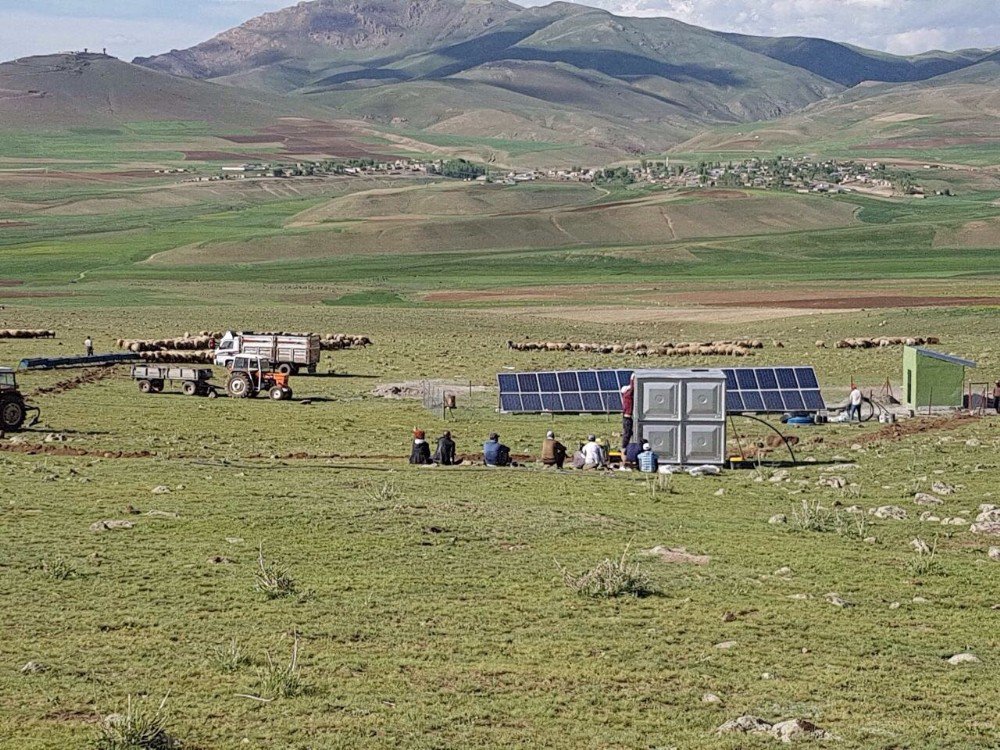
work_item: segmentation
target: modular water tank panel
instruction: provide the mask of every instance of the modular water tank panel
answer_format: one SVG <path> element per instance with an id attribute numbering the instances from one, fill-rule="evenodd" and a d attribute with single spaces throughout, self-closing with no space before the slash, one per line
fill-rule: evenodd
<path id="1" fill-rule="evenodd" d="M 643 382 L 641 387 L 640 410 L 640 420 L 647 421 L 676 420 L 680 419 L 680 382 L 664 382 Z"/>
<path id="2" fill-rule="evenodd" d="M 725 381 L 705 382 L 685 382 L 684 418 L 690 420 L 724 420 L 726 415 L 725 406 Z"/>
<path id="3" fill-rule="evenodd" d="M 643 426 L 641 434 L 643 440 L 649 442 L 651 448 L 658 456 L 660 463 L 669 464 L 681 464 L 681 429 L 679 424 L 648 423 Z"/>
<path id="4" fill-rule="evenodd" d="M 685 424 L 683 464 L 717 464 L 724 463 L 725 457 L 725 424 Z"/>

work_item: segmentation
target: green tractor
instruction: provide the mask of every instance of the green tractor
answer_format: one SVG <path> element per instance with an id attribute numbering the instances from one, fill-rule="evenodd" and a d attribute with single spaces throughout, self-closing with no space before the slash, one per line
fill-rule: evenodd
<path id="1" fill-rule="evenodd" d="M 38 407 L 30 406 L 26 404 L 23 397 L 18 388 L 14 370 L 0 367 L 0 434 L 7 432 L 17 432 L 24 427 L 29 414 L 33 414 L 33 419 L 26 425 L 29 427 L 34 426 L 39 421 L 40 411 Z"/>

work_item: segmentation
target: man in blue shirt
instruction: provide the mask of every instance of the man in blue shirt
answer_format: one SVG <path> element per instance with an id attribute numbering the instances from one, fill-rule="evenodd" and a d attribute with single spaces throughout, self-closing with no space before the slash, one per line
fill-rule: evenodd
<path id="1" fill-rule="evenodd" d="M 625 464 L 630 468 L 637 468 L 638 464 L 638 455 L 643 451 L 643 444 L 639 442 L 634 441 L 629 443 L 625 450 L 624 459 Z"/>
<path id="2" fill-rule="evenodd" d="M 640 472 L 645 473 L 656 473 L 658 470 L 658 457 L 656 453 L 652 451 L 649 442 L 644 442 L 642 448 L 642 452 L 637 456 Z"/>
<path id="3" fill-rule="evenodd" d="M 484 444 L 483 449 L 484 463 L 488 466 L 508 466 L 510 463 L 510 449 L 499 442 L 499 435 L 496 433 L 491 433 L 488 440 Z"/>

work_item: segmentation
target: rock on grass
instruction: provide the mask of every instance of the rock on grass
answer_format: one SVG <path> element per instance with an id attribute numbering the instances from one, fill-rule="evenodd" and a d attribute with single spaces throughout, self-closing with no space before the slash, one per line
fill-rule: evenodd
<path id="1" fill-rule="evenodd" d="M 833 739 L 832 735 L 806 719 L 789 719 L 773 724 L 759 717 L 749 715 L 745 715 L 735 719 L 727 721 L 716 730 L 716 734 L 724 734 L 735 733 L 768 735 L 785 743 L 790 743 L 798 740 L 811 739 Z"/>
<path id="2" fill-rule="evenodd" d="M 947 662 L 952 665 L 958 665 L 970 663 L 976 663 L 980 661 L 973 653 L 960 653 L 954 655 L 947 659 Z"/>

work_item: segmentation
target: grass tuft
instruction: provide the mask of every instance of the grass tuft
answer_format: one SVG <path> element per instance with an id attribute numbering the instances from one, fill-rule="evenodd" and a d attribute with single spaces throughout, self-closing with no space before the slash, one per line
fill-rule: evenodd
<path id="1" fill-rule="evenodd" d="M 262 543 L 259 547 L 258 562 L 258 567 L 255 573 L 254 582 L 256 590 L 263 593 L 270 599 L 282 598 L 296 593 L 296 585 L 287 568 L 274 562 L 268 562 L 264 556 Z"/>
<path id="2" fill-rule="evenodd" d="M 77 570 L 70 562 L 63 558 L 57 558 L 52 561 L 44 560 L 41 567 L 42 571 L 49 579 L 62 581 L 74 578 L 77 574 Z"/>
<path id="3" fill-rule="evenodd" d="M 221 671 L 227 673 L 233 673 L 250 664 L 251 659 L 244 651 L 236 638 L 233 638 L 224 645 L 216 647 L 213 652 L 214 662 Z"/>
<path id="4" fill-rule="evenodd" d="M 290 659 L 287 665 L 276 663 L 269 652 L 265 653 L 266 659 L 266 665 L 258 671 L 258 691 L 262 699 L 269 700 L 294 697 L 301 694 L 305 688 L 301 676 L 298 661 L 299 641 L 297 636 L 293 643 Z"/>
<path id="5" fill-rule="evenodd" d="M 629 563 L 628 558 L 629 549 L 627 545 L 621 557 L 616 559 L 606 558 L 589 571 L 576 575 L 559 565 L 565 585 L 580 594 L 596 598 L 610 598 L 623 596 L 644 597 L 656 593 L 657 589 L 647 574 L 638 563 Z"/>
<path id="6" fill-rule="evenodd" d="M 95 750 L 173 750 L 181 746 L 165 729 L 166 716 L 164 711 L 167 697 L 163 699 L 155 710 L 151 710 L 140 702 L 135 701 L 130 694 L 127 699 L 125 713 L 107 715 L 102 724 L 95 745 Z"/>

